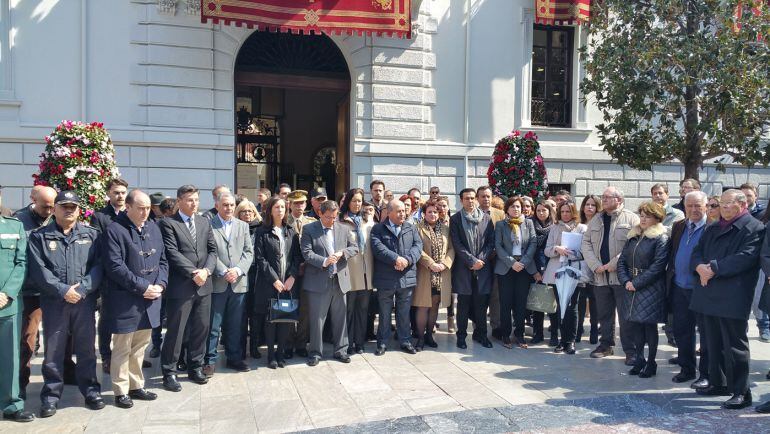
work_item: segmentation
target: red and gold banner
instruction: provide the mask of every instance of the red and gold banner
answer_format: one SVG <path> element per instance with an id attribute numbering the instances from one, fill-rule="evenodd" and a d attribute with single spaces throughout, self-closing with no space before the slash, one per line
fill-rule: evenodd
<path id="1" fill-rule="evenodd" d="M 355 34 L 375 34 L 411 38 L 410 0 L 202 0 L 201 19 L 204 23 L 211 19 L 214 23 L 234 24 L 238 26 L 245 25 L 250 28 L 256 27 L 263 30 L 290 32 L 338 34 L 342 33 Z"/>
<path id="2" fill-rule="evenodd" d="M 587 23 L 590 18 L 590 12 L 591 0 L 535 0 L 535 22 L 539 24 L 550 25 L 571 25 Z"/>

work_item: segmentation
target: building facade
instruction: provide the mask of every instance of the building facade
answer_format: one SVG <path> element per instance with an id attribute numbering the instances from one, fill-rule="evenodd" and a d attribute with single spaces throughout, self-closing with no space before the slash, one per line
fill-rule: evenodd
<path id="1" fill-rule="evenodd" d="M 583 102 L 577 86 L 584 74 L 577 49 L 586 42 L 586 30 L 580 26 L 546 27 L 536 25 L 533 0 L 426 0 L 412 3 L 412 39 L 346 34 L 316 37 L 327 41 L 307 46 L 303 35 L 287 35 L 268 52 L 254 29 L 200 22 L 200 0 L 51 0 L 35 2 L 0 0 L 0 36 L 0 70 L 0 175 L 4 205 L 15 208 L 25 205 L 45 137 L 61 119 L 103 122 L 112 135 L 121 172 L 131 186 L 172 194 L 178 185 L 191 182 L 208 191 L 218 184 L 234 185 L 248 195 L 258 186 L 284 181 L 303 187 L 314 182 L 336 183 L 338 191 L 349 186 L 367 188 L 372 179 L 381 179 L 397 194 L 418 186 L 424 191 L 434 184 L 450 195 L 465 187 L 485 184 L 490 155 L 497 140 L 515 128 L 538 133 L 551 184 L 570 189 L 576 196 L 598 192 L 611 183 L 624 191 L 631 205 L 648 196 L 653 182 L 668 182 L 675 198 L 684 168 L 674 163 L 654 167 L 650 172 L 616 166 L 597 144 L 593 127 L 600 115 Z M 750 180 L 760 186 L 760 198 L 768 197 L 769 169 L 729 166 L 725 174 L 708 165 L 700 175 L 705 190 L 713 194 Z M 238 113 L 244 107 L 250 116 L 266 118 L 281 137 L 265 146 L 241 148 Z M 255 168 L 270 149 L 276 149 L 273 174 Z M 334 150 L 333 174 L 324 173 L 323 157 Z M 333 46 L 338 54 L 317 55 Z M 203 195 L 203 206 L 211 205 L 210 195 Z M 291 59 L 279 58 L 276 53 L 291 53 Z M 338 55 L 345 63 L 327 60 Z M 348 71 L 335 69 L 341 63 Z"/>

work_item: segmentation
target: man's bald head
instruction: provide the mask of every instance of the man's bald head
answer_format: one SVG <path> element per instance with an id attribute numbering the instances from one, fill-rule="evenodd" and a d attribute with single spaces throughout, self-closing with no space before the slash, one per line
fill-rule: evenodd
<path id="1" fill-rule="evenodd" d="M 34 205 L 33 211 L 38 214 L 41 218 L 46 219 L 54 212 L 54 202 L 57 195 L 57 191 L 51 187 L 47 186 L 36 186 L 33 190 L 33 192 L 30 196 Z"/>
<path id="2" fill-rule="evenodd" d="M 149 196 L 144 192 L 138 189 L 133 189 L 126 197 L 126 216 L 140 229 L 149 216 L 151 207 L 151 202 Z"/>

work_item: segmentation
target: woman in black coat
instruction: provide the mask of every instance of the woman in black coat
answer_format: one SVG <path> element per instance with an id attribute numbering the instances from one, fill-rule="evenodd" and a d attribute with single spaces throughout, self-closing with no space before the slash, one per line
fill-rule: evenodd
<path id="1" fill-rule="evenodd" d="M 264 318 L 264 336 L 268 352 L 268 367 L 272 369 L 285 366 L 284 356 L 288 337 L 293 325 L 289 323 L 271 323 L 268 317 L 271 299 L 292 297 L 297 300 L 299 288 L 294 288 L 295 279 L 303 260 L 299 244 L 299 237 L 292 227 L 287 224 L 286 202 L 279 197 L 273 197 L 266 203 L 265 221 L 255 237 L 255 264 L 258 268 L 258 278 L 255 285 L 254 296 L 254 312 Z M 277 353 L 274 346 L 277 341 Z"/>
<path id="2" fill-rule="evenodd" d="M 653 202 L 646 202 L 639 206 L 640 223 L 628 233 L 628 240 L 619 258 L 617 265 L 617 272 L 620 283 L 626 287 L 626 291 L 621 312 L 633 328 L 637 359 L 629 374 L 637 375 L 641 378 L 648 378 L 656 374 L 657 366 L 655 359 L 658 343 L 658 335 L 657 324 L 666 322 L 666 267 L 669 251 L 667 231 L 661 223 L 666 215 L 664 208 Z M 644 359 L 644 344 L 648 345 L 648 358 Z"/>
<path id="3" fill-rule="evenodd" d="M 264 318 L 264 316 L 258 318 L 254 310 L 254 291 L 257 273 L 256 257 L 255 262 L 250 268 L 247 275 L 248 289 L 246 297 L 246 306 L 241 327 L 241 347 L 243 350 L 243 357 L 245 360 L 247 348 L 251 357 L 257 359 L 262 358 L 258 349 L 263 340 L 261 335 L 264 328 L 264 324 L 257 321 Z M 235 216 L 249 225 L 249 232 L 253 243 L 256 235 L 262 223 L 262 219 L 256 208 L 255 204 L 248 200 L 243 200 L 237 206 L 235 210 Z"/>

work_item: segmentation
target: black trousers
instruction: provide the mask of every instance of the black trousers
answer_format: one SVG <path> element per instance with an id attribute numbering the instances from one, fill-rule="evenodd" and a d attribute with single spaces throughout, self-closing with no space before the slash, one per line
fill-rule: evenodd
<path id="1" fill-rule="evenodd" d="M 578 288 L 579 293 L 578 306 L 578 324 L 577 335 L 582 336 L 584 333 L 584 322 L 587 309 L 590 316 L 589 320 L 590 322 L 590 331 L 598 334 L 598 316 L 595 295 L 594 297 L 593 285 L 586 285 L 586 286 Z"/>
<path id="2" fill-rule="evenodd" d="M 620 285 L 611 285 L 609 286 L 594 286 L 594 291 L 597 307 L 597 315 L 600 326 L 600 338 L 599 342 L 601 347 L 607 348 L 615 346 L 615 326 L 616 310 L 621 313 L 617 315 L 620 329 L 620 342 L 624 352 L 627 356 L 635 354 L 635 345 L 631 331 L 625 318 L 624 294 L 626 291 L 624 287 Z"/>
<path id="3" fill-rule="evenodd" d="M 727 318 L 704 315 L 704 322 L 710 355 L 709 360 L 709 382 L 714 386 L 726 386 L 729 391 L 734 394 L 745 394 L 749 388 L 748 380 L 750 353 L 747 334 L 748 326 L 748 320 Z"/>
<path id="4" fill-rule="evenodd" d="M 267 347 L 267 354 L 268 362 L 275 360 L 283 360 L 285 351 L 286 350 L 290 334 L 294 327 L 294 324 L 286 323 L 273 323 L 268 320 L 264 320 L 264 331 L 265 343 Z M 277 352 L 276 354 L 275 344 L 277 344 Z"/>
<path id="5" fill-rule="evenodd" d="M 524 332 L 527 300 L 532 279 L 530 275 L 524 270 L 517 272 L 511 269 L 504 275 L 498 275 L 499 285 L 500 313 L 500 333 L 502 337 L 507 338 L 511 336 L 512 331 L 517 339 L 524 339 Z M 512 315 L 513 317 L 515 326 L 512 330 Z"/>
<path id="6" fill-rule="evenodd" d="M 456 321 L 457 330 L 455 335 L 460 339 L 465 339 L 467 335 L 467 327 L 469 318 L 472 314 L 474 327 L 473 337 L 487 337 L 487 314 L 489 299 L 489 293 L 485 294 L 480 294 L 478 286 L 478 281 L 475 277 L 471 279 L 472 289 L 471 294 L 458 294 Z"/>
<path id="7" fill-rule="evenodd" d="M 679 364 L 683 372 L 694 374 L 697 366 L 700 377 L 708 378 L 708 363 L 709 358 L 708 347 L 705 330 L 703 324 L 703 316 L 689 309 L 690 302 L 693 290 L 680 287 L 673 285 L 671 296 L 673 319 L 673 331 L 677 346 Z M 696 324 L 700 333 L 700 363 L 696 364 Z"/>
<path id="8" fill-rule="evenodd" d="M 576 288 L 569 301 L 568 306 L 562 306 L 557 293 L 556 297 L 558 309 L 557 310 L 557 322 L 561 336 L 560 345 L 564 346 L 568 343 L 574 343 L 577 334 L 578 322 L 578 302 L 581 288 Z M 564 317 L 562 320 L 561 315 L 562 310 L 564 313 Z"/>
<path id="9" fill-rule="evenodd" d="M 355 291 L 350 291 L 346 294 L 347 308 L 347 328 L 349 345 L 355 345 L 362 348 L 366 342 L 367 320 L 369 309 L 370 291 L 366 290 L 357 290 Z"/>
<path id="10" fill-rule="evenodd" d="M 84 397 L 94 397 L 100 393 L 101 388 L 96 376 L 96 358 L 94 345 L 96 336 L 95 317 L 96 300 L 93 295 L 77 303 L 71 304 L 59 299 L 52 299 L 41 297 L 41 305 L 43 322 L 44 346 L 45 351 L 42 372 L 44 383 L 40 396 L 43 403 L 57 403 L 61 397 L 64 386 L 64 362 L 71 335 L 73 344 L 73 351 L 77 359 L 76 374 L 79 390 Z"/>
<path id="11" fill-rule="evenodd" d="M 257 314 L 255 311 L 253 290 L 250 290 L 246 296 L 246 304 L 244 312 L 242 316 L 241 331 L 241 346 L 243 353 L 243 360 L 247 355 L 247 349 L 249 355 L 254 356 L 258 351 L 258 347 L 263 340 L 265 315 Z"/>
<path id="12" fill-rule="evenodd" d="M 160 318 L 160 325 L 152 329 L 151 339 L 153 347 L 160 348 L 162 344 L 162 333 L 163 323 L 166 317 L 165 311 L 166 309 L 166 299 L 162 297 L 161 301 Z"/>
<path id="13" fill-rule="evenodd" d="M 188 332 L 187 349 L 187 365 L 188 371 L 202 367 L 207 345 L 210 325 L 211 295 L 200 296 L 196 294 L 193 298 L 181 299 L 167 299 L 167 331 L 161 351 L 161 362 L 163 375 L 167 375 L 175 371 L 177 362 L 181 353 L 186 331 Z"/>
<path id="14" fill-rule="evenodd" d="M 100 300 L 99 307 L 99 316 L 97 325 L 99 353 L 103 362 L 111 359 L 111 342 L 112 334 L 107 330 L 106 321 L 104 320 L 105 310 L 103 301 Z"/>

